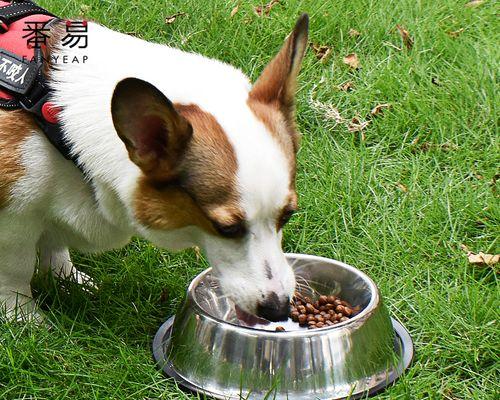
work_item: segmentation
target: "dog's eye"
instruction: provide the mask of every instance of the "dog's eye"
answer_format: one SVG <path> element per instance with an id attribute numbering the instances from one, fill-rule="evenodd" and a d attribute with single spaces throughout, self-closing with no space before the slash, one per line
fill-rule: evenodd
<path id="1" fill-rule="evenodd" d="M 295 212 L 295 210 L 293 209 L 286 209 L 282 214 L 279 220 L 278 224 L 278 228 L 280 229 L 288 222 Z"/>
<path id="2" fill-rule="evenodd" d="M 216 224 L 216 228 L 219 233 L 223 236 L 227 238 L 239 238 L 243 237 L 246 233 L 247 231 L 245 226 L 244 223 L 234 223 L 236 224 L 228 225 L 222 225 Z"/>

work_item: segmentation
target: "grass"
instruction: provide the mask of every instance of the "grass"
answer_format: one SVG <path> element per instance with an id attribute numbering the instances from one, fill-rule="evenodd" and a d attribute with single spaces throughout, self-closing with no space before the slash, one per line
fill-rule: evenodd
<path id="1" fill-rule="evenodd" d="M 499 304 L 498 268 L 469 266 L 460 244 L 478 252 L 499 253 L 498 170 L 500 163 L 497 123 L 496 73 L 499 63 L 497 5 L 491 0 L 473 8 L 463 7 L 467 0 L 378 0 L 286 0 L 275 6 L 268 17 L 259 18 L 244 0 L 233 18 L 229 14 L 238 1 L 71 0 L 67 1 L 45 0 L 40 3 L 61 16 L 85 15 L 112 28 L 231 62 L 255 78 L 278 48 L 300 12 L 307 11 L 311 17 L 311 42 L 332 47 L 331 58 L 321 64 L 311 51 L 306 55 L 298 92 L 298 122 L 304 138 L 300 149 L 298 184 L 301 210 L 285 229 L 285 250 L 343 259 L 365 271 L 377 282 L 392 314 L 406 325 L 415 340 L 416 357 L 407 374 L 378 398 L 385 399 L 492 399 L 499 395 Z M 0 398 L 64 399 L 129 398 L 195 399 L 159 374 L 151 358 L 150 344 L 157 328 L 176 309 L 190 280 L 207 265 L 191 251 L 171 255 L 137 239 L 124 249 L 97 256 L 73 254 L 78 266 L 99 281 L 100 290 L 93 295 L 69 284 L 50 290 L 44 301 L 53 328 L 7 325 L 0 326 Z M 363 121 L 375 105 L 389 102 L 393 107 L 374 118 L 363 134 L 348 132 L 347 123 L 337 123 L 328 112 L 334 106 L 347 121 L 357 115 Z M 395 24 L 404 25 L 415 41 L 411 51 L 404 50 Z M 343 64 L 342 57 L 354 51 L 359 57 L 362 68 L 353 72 Z M 346 93 L 336 88 L 345 81 L 353 81 L 356 90 Z M 180 11 L 187 13 L 168 26 L 164 22 L 165 17 Z M 362 33 L 358 38 L 347 35 L 351 27 Z M 448 34 L 463 29 L 456 38 Z"/>

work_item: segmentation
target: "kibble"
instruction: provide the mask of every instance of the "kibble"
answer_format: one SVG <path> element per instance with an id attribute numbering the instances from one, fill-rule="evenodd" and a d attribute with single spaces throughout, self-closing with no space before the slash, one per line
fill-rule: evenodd
<path id="1" fill-rule="evenodd" d="M 361 311 L 359 305 L 354 307 L 344 300 L 332 295 L 322 295 L 315 301 L 309 297 L 297 293 L 294 297 L 290 314 L 290 318 L 301 326 L 310 329 L 314 329 L 331 326 L 347 321 Z M 278 326 L 275 331 L 285 331 L 285 328 Z"/>
<path id="2" fill-rule="evenodd" d="M 315 312 L 315 309 L 313 305 L 309 303 L 307 303 L 305 307 L 305 308 L 307 312 L 307 313 L 311 314 Z"/>

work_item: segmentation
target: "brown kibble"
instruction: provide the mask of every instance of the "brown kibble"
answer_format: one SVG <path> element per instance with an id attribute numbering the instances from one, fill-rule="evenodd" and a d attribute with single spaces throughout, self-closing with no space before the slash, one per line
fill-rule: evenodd
<path id="1" fill-rule="evenodd" d="M 332 326 L 341 322 L 349 321 L 350 317 L 355 315 L 362 309 L 359 305 L 354 307 L 348 302 L 332 295 L 328 296 L 324 295 L 320 295 L 317 301 L 312 301 L 310 297 L 303 297 L 304 304 L 297 305 L 297 301 L 302 297 L 297 293 L 293 299 L 291 310 L 289 315 L 292 320 L 296 322 L 302 327 L 307 327 L 310 329 Z M 275 329 L 281 331 L 282 326 Z"/>
<path id="2" fill-rule="evenodd" d="M 281 332 L 282 332 L 286 331 L 284 327 L 280 326 L 277 326 L 275 330 Z"/>
<path id="3" fill-rule="evenodd" d="M 295 296 L 296 301 L 297 300 L 303 301 L 304 300 L 302 294 L 301 294 L 297 292 L 296 292 L 294 298 Z"/>

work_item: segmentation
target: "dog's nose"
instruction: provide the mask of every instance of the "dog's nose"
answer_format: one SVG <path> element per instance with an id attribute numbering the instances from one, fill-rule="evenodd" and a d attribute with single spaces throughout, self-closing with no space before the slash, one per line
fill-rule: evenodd
<path id="1" fill-rule="evenodd" d="M 257 310 L 257 316 L 261 317 L 274 322 L 280 321 L 284 321 L 288 319 L 290 308 L 290 300 L 287 296 L 282 302 L 276 293 L 273 292 L 269 295 L 268 295 L 264 301 L 258 303 Z"/>

